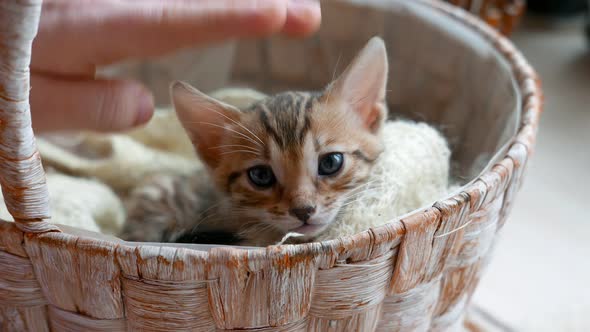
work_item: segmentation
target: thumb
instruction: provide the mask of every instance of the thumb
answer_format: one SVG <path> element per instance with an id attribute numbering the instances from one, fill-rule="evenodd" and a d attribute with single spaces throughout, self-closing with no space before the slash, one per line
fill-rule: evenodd
<path id="1" fill-rule="evenodd" d="M 31 89 L 31 107 L 33 126 L 36 132 L 41 132 L 63 130 L 78 130 L 115 131 L 128 129 L 146 122 L 151 118 L 154 110 L 153 96 L 144 86 L 135 81 L 113 80 L 78 80 L 54 78 L 32 74 Z"/>

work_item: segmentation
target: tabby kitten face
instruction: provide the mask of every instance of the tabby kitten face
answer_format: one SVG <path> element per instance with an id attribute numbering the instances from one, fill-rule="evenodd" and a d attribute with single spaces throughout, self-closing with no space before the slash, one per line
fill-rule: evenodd
<path id="1" fill-rule="evenodd" d="M 387 57 L 382 39 L 373 38 L 340 77 L 320 93 L 287 92 L 267 98 L 246 109 L 240 110 L 209 97 L 184 83 L 177 82 L 172 85 L 172 94 L 175 108 L 199 155 L 208 167 L 218 189 L 226 194 L 230 203 L 230 214 L 246 227 L 253 226 L 275 229 L 282 233 L 295 232 L 310 236 L 320 233 L 335 219 L 341 208 L 351 197 L 351 191 L 365 183 L 373 164 L 382 150 L 379 132 L 386 117 L 385 92 L 387 73 Z"/>

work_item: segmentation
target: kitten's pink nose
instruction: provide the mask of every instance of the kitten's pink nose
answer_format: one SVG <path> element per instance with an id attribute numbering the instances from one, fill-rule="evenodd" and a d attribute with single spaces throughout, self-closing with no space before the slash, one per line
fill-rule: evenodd
<path id="1" fill-rule="evenodd" d="M 307 222 L 316 209 L 315 206 L 301 206 L 303 207 L 298 207 L 292 208 L 289 210 L 290 214 L 296 217 L 300 220 L 304 222 Z"/>

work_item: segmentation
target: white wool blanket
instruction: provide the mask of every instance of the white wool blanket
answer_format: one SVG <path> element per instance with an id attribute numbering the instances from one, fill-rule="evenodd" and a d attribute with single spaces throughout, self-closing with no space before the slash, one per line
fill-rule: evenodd
<path id="1" fill-rule="evenodd" d="M 47 175 L 52 217 L 54 223 L 110 234 L 117 234 L 122 228 L 125 218 L 124 202 L 127 194 L 146 177 L 157 173 L 180 174 L 191 174 L 203 167 L 194 152 L 192 145 L 173 111 L 160 109 L 146 126 L 126 133 L 112 134 L 83 133 L 54 135 L 38 138 L 37 142 L 45 167 L 50 170 Z M 446 139 L 434 128 L 424 123 L 397 120 L 386 123 L 383 133 L 386 149 L 375 166 L 373 174 L 366 187 L 346 206 L 344 216 L 316 240 L 324 240 L 355 233 L 390 222 L 402 215 L 430 204 L 439 199 L 449 191 L 450 152 Z M 224 89 L 212 94 L 216 98 L 239 107 L 244 107 L 265 96 L 255 91 L 246 89 Z M 12 220 L 2 203 L 0 217 L 6 220 Z"/>
<path id="2" fill-rule="evenodd" d="M 367 183 L 366 188 L 361 188 L 358 194 L 353 194 L 353 200 L 344 207 L 346 209 L 339 220 L 320 236 L 319 240 L 333 239 L 345 235 L 351 235 L 393 221 L 402 215 L 433 203 L 449 192 L 450 151 L 444 137 L 436 130 L 427 124 L 399 120 L 387 122 L 384 127 L 383 136 L 386 148 L 379 158 Z"/>

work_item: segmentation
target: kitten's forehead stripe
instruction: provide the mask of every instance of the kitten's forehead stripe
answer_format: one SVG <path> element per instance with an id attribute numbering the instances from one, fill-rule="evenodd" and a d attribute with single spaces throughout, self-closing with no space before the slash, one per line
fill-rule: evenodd
<path id="1" fill-rule="evenodd" d="M 275 129 L 271 124 L 271 122 L 269 118 L 270 115 L 271 117 L 270 111 L 267 110 L 263 104 L 259 112 L 260 116 L 260 120 L 268 134 L 270 135 L 279 146 L 283 146 L 284 145 L 283 140 L 283 138 L 279 135 Z"/>
<path id="2" fill-rule="evenodd" d="M 313 97 L 311 94 L 304 94 L 306 95 L 301 95 L 301 97 L 298 109 L 298 115 L 300 119 L 301 124 L 298 137 L 299 141 L 299 145 L 303 145 L 306 134 L 310 130 L 311 126 L 311 122 L 310 115 L 308 111 L 311 108 Z"/>
<path id="3" fill-rule="evenodd" d="M 309 93 L 305 105 L 305 110 L 307 111 L 311 111 L 313 104 L 314 101 L 320 98 L 321 94 L 322 93 Z"/>
<path id="4" fill-rule="evenodd" d="M 266 99 L 253 106 L 252 110 L 259 112 L 260 120 L 265 130 L 277 144 L 281 150 L 298 151 L 303 144 L 307 133 L 311 127 L 310 111 L 313 106 L 314 101 L 318 99 L 320 94 L 316 93 L 290 92 L 282 93 Z"/>
<path id="5" fill-rule="evenodd" d="M 302 145 L 304 141 L 306 135 L 309 130 L 310 130 L 311 126 L 311 121 L 308 114 L 306 113 L 304 113 L 303 120 L 303 125 L 299 132 L 299 138 L 298 136 L 299 142 L 299 144 Z"/>

